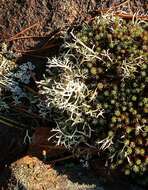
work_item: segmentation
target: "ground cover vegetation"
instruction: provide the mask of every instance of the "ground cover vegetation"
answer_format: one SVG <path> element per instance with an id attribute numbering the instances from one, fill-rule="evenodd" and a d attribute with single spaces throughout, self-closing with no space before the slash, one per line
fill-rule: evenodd
<path id="1" fill-rule="evenodd" d="M 106 165 L 111 169 L 119 169 L 126 175 L 142 175 L 146 173 L 148 164 L 147 149 L 148 141 L 147 137 L 148 127 L 147 123 L 148 105 L 147 89 L 148 79 L 148 22 L 135 18 L 127 20 L 107 12 L 106 14 L 101 14 L 86 22 L 81 26 L 68 32 L 63 36 L 64 42 L 61 48 L 59 56 L 55 57 L 47 58 L 46 70 L 43 76 L 42 80 L 36 80 L 36 67 L 30 62 L 24 63 L 16 67 L 13 61 L 14 56 L 11 52 L 7 51 L 5 44 L 2 45 L 0 55 L 0 113 L 10 113 L 12 105 L 25 108 L 29 114 L 36 113 L 41 118 L 55 122 L 55 127 L 51 129 L 54 135 L 48 137 L 58 145 L 64 146 L 69 150 L 76 152 L 80 146 L 91 147 L 106 160 Z M 0 116 L 3 123 L 8 121 L 6 117 Z M 37 91 L 31 88 L 35 83 Z M 12 124 L 17 124 L 13 120 Z M 12 68 L 8 68 L 11 64 Z"/>

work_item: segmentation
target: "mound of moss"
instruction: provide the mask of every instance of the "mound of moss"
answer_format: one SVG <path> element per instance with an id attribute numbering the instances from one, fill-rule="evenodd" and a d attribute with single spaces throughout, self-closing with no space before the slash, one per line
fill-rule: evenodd
<path id="1" fill-rule="evenodd" d="M 88 69 L 88 76 L 86 83 L 90 89 L 93 89 L 97 91 L 96 100 L 94 104 L 101 104 L 103 109 L 105 110 L 104 117 L 95 121 L 96 124 L 94 128 L 97 137 L 96 142 L 100 150 L 106 154 L 108 163 L 110 163 L 112 169 L 120 166 L 127 176 L 130 172 L 141 173 L 146 172 L 148 163 L 147 154 L 147 148 L 148 143 L 147 138 L 148 127 L 147 125 L 148 121 L 147 117 L 148 111 L 148 99 L 147 95 L 148 73 L 148 23 L 143 21 L 137 20 L 133 18 L 133 20 L 125 20 L 119 17 L 110 15 L 104 15 L 95 18 L 90 22 L 83 25 L 81 30 L 76 33 L 76 38 L 75 45 L 80 47 L 80 51 L 75 48 L 77 54 L 81 54 L 81 57 L 85 57 L 83 49 L 87 47 L 94 51 L 95 55 L 91 60 L 82 61 L 81 64 Z"/>

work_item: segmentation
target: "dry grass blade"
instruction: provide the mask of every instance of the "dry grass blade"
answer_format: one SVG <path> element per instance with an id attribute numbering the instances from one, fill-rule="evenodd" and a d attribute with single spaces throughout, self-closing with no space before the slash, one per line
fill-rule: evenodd
<path id="1" fill-rule="evenodd" d="M 38 25 L 39 23 L 38 22 L 26 28 L 15 35 L 9 39 L 7 40 L 10 41 L 11 41 L 15 38 L 29 30 Z"/>
<path id="2" fill-rule="evenodd" d="M 49 48 L 52 48 L 57 46 L 57 44 L 49 44 L 49 45 L 43 48 L 44 47 L 37 49 L 27 50 L 23 50 L 15 49 L 16 52 L 21 53 L 30 53 L 43 51 Z"/>
<path id="3" fill-rule="evenodd" d="M 11 41 L 24 39 L 37 38 L 37 39 L 40 38 L 50 38 L 47 36 L 22 36 L 18 37 L 14 37 L 10 39 L 8 39 L 9 43 Z"/>
<path id="4" fill-rule="evenodd" d="M 18 122 L 17 124 L 16 121 L 12 120 L 2 116 L 0 116 L 0 123 L 12 128 L 16 128 L 20 130 L 24 130 L 20 127 L 18 126 L 20 126 Z"/>
<path id="5" fill-rule="evenodd" d="M 134 14 L 131 10 L 130 1 L 128 0 L 125 1 L 119 4 L 113 3 L 113 5 L 109 8 L 101 8 L 96 10 L 96 12 L 101 13 L 109 13 L 113 12 L 113 15 L 118 16 L 125 19 L 132 19 L 133 17 L 137 19 L 142 19 L 140 20 L 148 21 L 148 15 L 137 15 L 139 14 L 134 15 Z M 126 12 L 128 13 L 122 12 L 122 10 L 120 10 L 120 7 L 125 6 L 127 3 L 128 8 L 130 11 L 130 13 Z"/>

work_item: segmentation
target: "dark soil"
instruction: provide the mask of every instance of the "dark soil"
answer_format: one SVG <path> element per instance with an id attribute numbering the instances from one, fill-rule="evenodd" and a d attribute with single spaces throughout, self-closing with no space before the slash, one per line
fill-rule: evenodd
<path id="1" fill-rule="evenodd" d="M 90 0 L 45 0 L 2 0 L 0 7 L 0 15 L 1 13 L 0 22 L 0 41 L 5 41 L 10 42 L 9 44 L 11 49 L 17 52 L 25 52 L 28 50 L 32 49 L 32 50 L 43 47 L 45 48 L 53 35 L 60 31 L 62 32 L 68 28 L 76 24 L 80 24 L 81 26 L 81 21 L 85 18 L 95 10 L 102 8 L 111 7 L 117 4 L 124 2 L 126 0 L 104 0 L 106 1 Z M 127 4 L 122 7 L 124 11 L 132 12 L 147 13 L 148 9 L 148 5 L 147 1 L 141 0 L 135 1 L 137 0 L 133 0 L 128 4 Z M 26 37 L 21 39 L 17 37 Z"/>
<path id="2" fill-rule="evenodd" d="M 24 144 L 23 141 L 25 133 L 25 131 L 19 130 L 5 126 L 1 124 L 0 125 L 0 169 L 5 165 L 6 165 L 14 161 L 24 154 L 25 153 L 27 149 L 27 145 Z"/>
<path id="3" fill-rule="evenodd" d="M 21 36 L 32 36 L 31 38 L 23 39 L 24 40 L 19 39 L 11 41 L 11 45 L 13 45 L 12 50 L 19 50 L 24 51 L 32 48 L 37 46 L 38 48 L 43 46 L 44 43 L 48 41 L 52 34 L 57 31 L 63 30 L 75 23 L 85 18 L 87 13 L 94 8 L 95 4 L 94 1 L 86 0 L 69 0 L 71 1 L 57 0 L 25 0 L 27 1 L 21 0 L 6 0 L 1 2 L 0 7 L 0 11 L 1 15 L 0 20 L 0 38 L 2 41 L 9 40 L 13 37 L 18 33 L 27 28 L 31 26 L 30 30 L 25 30 Z"/>

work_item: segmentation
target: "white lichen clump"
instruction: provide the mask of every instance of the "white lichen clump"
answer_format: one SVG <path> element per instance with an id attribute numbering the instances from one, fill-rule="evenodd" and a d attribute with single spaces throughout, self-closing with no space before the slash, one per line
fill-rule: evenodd
<path id="1" fill-rule="evenodd" d="M 23 85 L 25 85 L 29 84 L 31 79 L 34 75 L 34 71 L 35 67 L 31 62 L 27 62 L 25 63 L 24 63 L 19 66 L 14 70 L 10 70 L 7 74 L 3 75 L 0 75 L 0 89 L 7 89 L 5 90 L 10 91 L 15 104 L 17 104 L 21 103 L 21 98 L 26 97 L 27 99 L 27 95 L 24 89 L 23 90 Z"/>
<path id="2" fill-rule="evenodd" d="M 15 104 L 17 104 L 21 102 L 20 99 L 27 96 L 23 88 L 23 85 L 25 85 L 29 84 L 32 77 L 33 77 L 34 73 L 35 66 L 30 62 L 29 61 L 22 64 L 18 66 L 17 65 L 15 61 L 17 56 L 15 53 L 9 50 L 8 49 L 7 44 L 3 43 L 0 45 L 1 50 L 0 51 L 0 110 L 7 110 L 9 107 L 5 101 L 5 97 L 2 98 L 2 92 L 4 89 L 11 92 L 11 95 L 13 99 Z"/>
<path id="3" fill-rule="evenodd" d="M 82 142 L 85 142 L 85 138 L 90 138 L 92 130 L 87 120 L 95 119 L 103 115 L 103 110 L 101 106 L 95 107 L 92 106 L 92 102 L 94 101 L 95 97 L 95 92 L 90 91 L 85 83 L 85 79 L 87 78 L 87 73 L 80 68 L 76 63 L 74 64 L 69 58 L 65 56 L 64 58 L 56 58 L 48 59 L 47 70 L 48 77 L 44 77 L 46 78 L 38 83 L 39 88 L 39 92 L 42 96 L 42 101 L 43 103 L 39 105 L 40 109 L 41 115 L 49 115 L 56 121 L 57 127 L 52 130 L 56 133 L 54 135 L 57 139 L 57 145 L 63 145 L 69 148 L 74 145 L 76 145 Z"/>
<path id="4" fill-rule="evenodd" d="M 0 49 L 1 47 L 0 54 L 0 78 L 3 74 L 4 75 L 8 73 L 12 70 L 16 68 L 16 64 L 14 60 L 15 60 L 15 56 L 16 56 L 14 52 L 13 54 L 13 52 L 9 50 L 8 52 L 7 48 L 7 44 L 3 43 L 1 44 L 0 45 Z"/>

